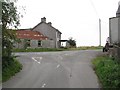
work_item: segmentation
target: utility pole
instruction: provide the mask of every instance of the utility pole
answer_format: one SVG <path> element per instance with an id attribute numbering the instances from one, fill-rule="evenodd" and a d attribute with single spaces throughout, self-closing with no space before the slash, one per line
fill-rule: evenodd
<path id="1" fill-rule="evenodd" d="M 98 14 L 95 6 L 94 5 L 93 1 L 92 0 L 88 0 L 90 1 L 93 8 L 96 14 L 97 17 L 98 15 L 99 21 L 99 46 L 101 46 L 101 20 Z"/>
<path id="2" fill-rule="evenodd" d="M 101 46 L 101 19 L 99 17 L 99 46 Z"/>

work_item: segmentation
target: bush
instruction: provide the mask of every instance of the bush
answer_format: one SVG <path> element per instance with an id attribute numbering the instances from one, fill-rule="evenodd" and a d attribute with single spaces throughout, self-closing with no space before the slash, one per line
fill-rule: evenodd
<path id="1" fill-rule="evenodd" d="M 10 58 L 6 57 L 2 57 L 2 82 L 6 81 L 11 77 L 13 76 L 22 69 L 22 64 L 21 64 L 13 57 L 8 57 Z"/>
<path id="2" fill-rule="evenodd" d="M 93 63 L 95 67 L 96 74 L 97 74 L 99 78 L 101 83 L 102 83 L 103 88 L 120 88 L 120 63 L 115 60 L 112 60 L 111 58 L 104 56 L 105 57 L 101 56 L 103 57 L 97 57 L 93 62 Z"/>

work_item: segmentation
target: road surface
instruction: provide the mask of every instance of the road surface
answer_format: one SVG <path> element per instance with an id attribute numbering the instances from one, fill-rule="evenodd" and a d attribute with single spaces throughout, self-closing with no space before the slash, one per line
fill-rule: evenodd
<path id="1" fill-rule="evenodd" d="M 23 64 L 23 70 L 17 74 L 9 80 L 7 82 L 3 83 L 3 88 L 98 88 L 100 87 L 98 79 L 93 69 L 92 70 L 92 65 L 91 60 L 97 56 L 97 55 L 102 53 L 102 51 L 98 50 L 81 50 L 79 51 L 71 51 L 53 52 L 38 52 L 20 53 L 16 53 L 16 55 L 20 56 L 18 57 L 19 61 Z"/>

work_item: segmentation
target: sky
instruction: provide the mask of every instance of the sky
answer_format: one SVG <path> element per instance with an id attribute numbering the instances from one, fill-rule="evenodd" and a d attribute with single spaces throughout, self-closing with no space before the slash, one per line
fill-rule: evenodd
<path id="1" fill-rule="evenodd" d="M 18 10 L 22 15 L 23 13 L 23 18 L 20 19 L 21 26 L 18 27 L 21 29 L 32 28 L 36 25 L 41 22 L 41 18 L 44 17 L 46 17 L 46 22 L 52 22 L 52 26 L 62 32 L 62 38 L 60 39 L 64 40 L 69 39 L 71 36 L 76 42 L 77 46 L 98 46 L 99 44 L 99 19 L 101 19 L 101 44 L 104 46 L 106 42 L 107 37 L 109 37 L 109 18 L 114 17 L 116 16 L 116 12 L 118 8 L 118 3 L 120 0 L 18 0 L 17 4 L 18 8 Z M 21 5 L 22 6 L 26 9 L 25 10 L 21 9 Z"/>

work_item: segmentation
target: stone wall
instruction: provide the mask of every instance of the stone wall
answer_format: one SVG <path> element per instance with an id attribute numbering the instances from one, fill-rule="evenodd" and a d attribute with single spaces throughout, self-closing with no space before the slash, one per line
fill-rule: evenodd
<path id="1" fill-rule="evenodd" d="M 37 48 L 38 46 L 38 40 L 31 40 L 30 43 L 31 48 Z"/>
<path id="2" fill-rule="evenodd" d="M 109 49 L 109 53 L 108 51 L 110 57 L 113 57 L 117 59 L 120 59 L 120 47 L 118 47 L 114 46 L 114 47 Z"/>
<path id="3" fill-rule="evenodd" d="M 42 43 L 42 48 L 55 48 L 55 44 L 53 43 L 56 43 L 52 40 L 43 40 Z"/>

